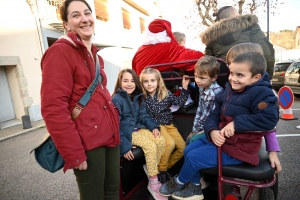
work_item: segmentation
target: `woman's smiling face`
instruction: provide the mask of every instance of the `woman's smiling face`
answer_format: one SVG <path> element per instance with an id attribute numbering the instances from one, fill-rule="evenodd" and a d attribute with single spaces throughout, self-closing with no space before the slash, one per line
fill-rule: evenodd
<path id="1" fill-rule="evenodd" d="M 82 40 L 90 40 L 92 36 L 94 33 L 94 19 L 92 15 L 92 13 L 87 6 L 87 5 L 80 1 L 75 1 L 71 2 L 67 10 L 68 15 L 67 16 L 68 20 L 67 22 L 63 22 L 65 27 L 68 31 L 71 31 L 79 35 Z"/>

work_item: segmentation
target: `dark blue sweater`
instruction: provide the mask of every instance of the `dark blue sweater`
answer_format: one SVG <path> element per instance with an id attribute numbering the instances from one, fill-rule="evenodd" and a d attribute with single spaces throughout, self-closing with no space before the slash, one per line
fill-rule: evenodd
<path id="1" fill-rule="evenodd" d="M 113 102 L 119 111 L 120 119 L 120 134 L 121 138 L 120 151 L 121 156 L 122 156 L 131 150 L 132 146 L 131 141 L 132 143 L 132 133 L 134 132 L 134 128 L 139 128 L 137 129 L 145 128 L 152 132 L 155 129 L 161 130 L 159 126 L 150 116 L 147 112 L 144 99 L 142 96 L 142 100 L 141 104 L 138 103 L 138 98 L 143 95 L 142 93 L 134 96 L 131 102 L 130 97 L 127 92 L 119 88 L 117 92 L 113 97 Z"/>

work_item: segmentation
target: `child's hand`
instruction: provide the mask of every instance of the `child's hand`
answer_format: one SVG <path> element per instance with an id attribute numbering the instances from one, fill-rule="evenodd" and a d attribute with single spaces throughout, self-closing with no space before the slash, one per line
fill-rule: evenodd
<path id="1" fill-rule="evenodd" d="M 190 82 L 189 76 L 188 75 L 184 75 L 182 79 L 182 87 L 186 90 L 187 90 L 189 82 Z"/>
<path id="2" fill-rule="evenodd" d="M 124 157 L 128 160 L 129 160 L 129 161 L 134 159 L 134 156 L 131 150 L 125 154 L 124 153 Z"/>
<path id="3" fill-rule="evenodd" d="M 191 132 L 188 136 L 187 139 L 189 139 L 196 134 L 195 132 Z"/>
<path id="4" fill-rule="evenodd" d="M 222 135 L 224 135 L 229 138 L 229 137 L 233 136 L 235 131 L 234 127 L 234 123 L 232 122 L 231 122 L 225 126 L 221 131 Z"/>
<path id="5" fill-rule="evenodd" d="M 277 173 L 283 170 L 282 169 L 282 168 L 279 160 L 277 154 L 277 152 L 270 152 L 269 155 L 269 160 L 272 168 L 276 167 L 275 168 L 275 173 Z"/>
<path id="6" fill-rule="evenodd" d="M 210 133 L 210 135 L 213 141 L 216 146 L 220 146 L 224 143 L 226 139 L 223 134 L 222 134 L 220 130 L 212 130 Z"/>
<path id="7" fill-rule="evenodd" d="M 158 129 L 154 129 L 152 132 L 154 136 L 154 138 L 159 137 L 160 137 L 160 131 Z"/>

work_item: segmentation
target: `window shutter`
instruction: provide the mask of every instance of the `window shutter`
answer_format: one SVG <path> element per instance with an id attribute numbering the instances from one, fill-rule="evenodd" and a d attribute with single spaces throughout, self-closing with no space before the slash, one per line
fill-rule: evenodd
<path id="1" fill-rule="evenodd" d="M 123 27 L 126 29 L 131 29 L 130 14 L 128 11 L 122 8 L 122 13 L 123 23 Z"/>
<path id="2" fill-rule="evenodd" d="M 100 20 L 105 21 L 105 22 L 109 20 L 109 15 L 107 3 L 108 3 L 108 0 L 94 0 L 96 14 L 96 18 Z"/>
<path id="3" fill-rule="evenodd" d="M 143 33 L 145 29 L 145 20 L 141 18 L 140 19 L 140 25 L 141 33 Z"/>

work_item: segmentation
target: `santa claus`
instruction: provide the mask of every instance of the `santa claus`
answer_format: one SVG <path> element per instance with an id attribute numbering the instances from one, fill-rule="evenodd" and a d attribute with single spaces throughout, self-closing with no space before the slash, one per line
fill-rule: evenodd
<path id="1" fill-rule="evenodd" d="M 147 30 L 146 30 L 144 42 L 142 46 L 138 50 L 133 58 L 132 63 L 132 69 L 139 75 L 144 68 L 149 65 L 166 63 L 182 61 L 189 60 L 193 60 L 201 58 L 204 54 L 202 52 L 185 48 L 184 46 L 180 46 L 176 40 L 172 32 L 171 28 L 171 24 L 169 21 L 161 19 L 156 19 L 150 23 Z M 157 69 L 160 71 L 174 71 L 173 68 L 182 69 L 185 71 L 193 71 L 195 63 L 190 64 L 167 66 L 158 67 Z"/>

